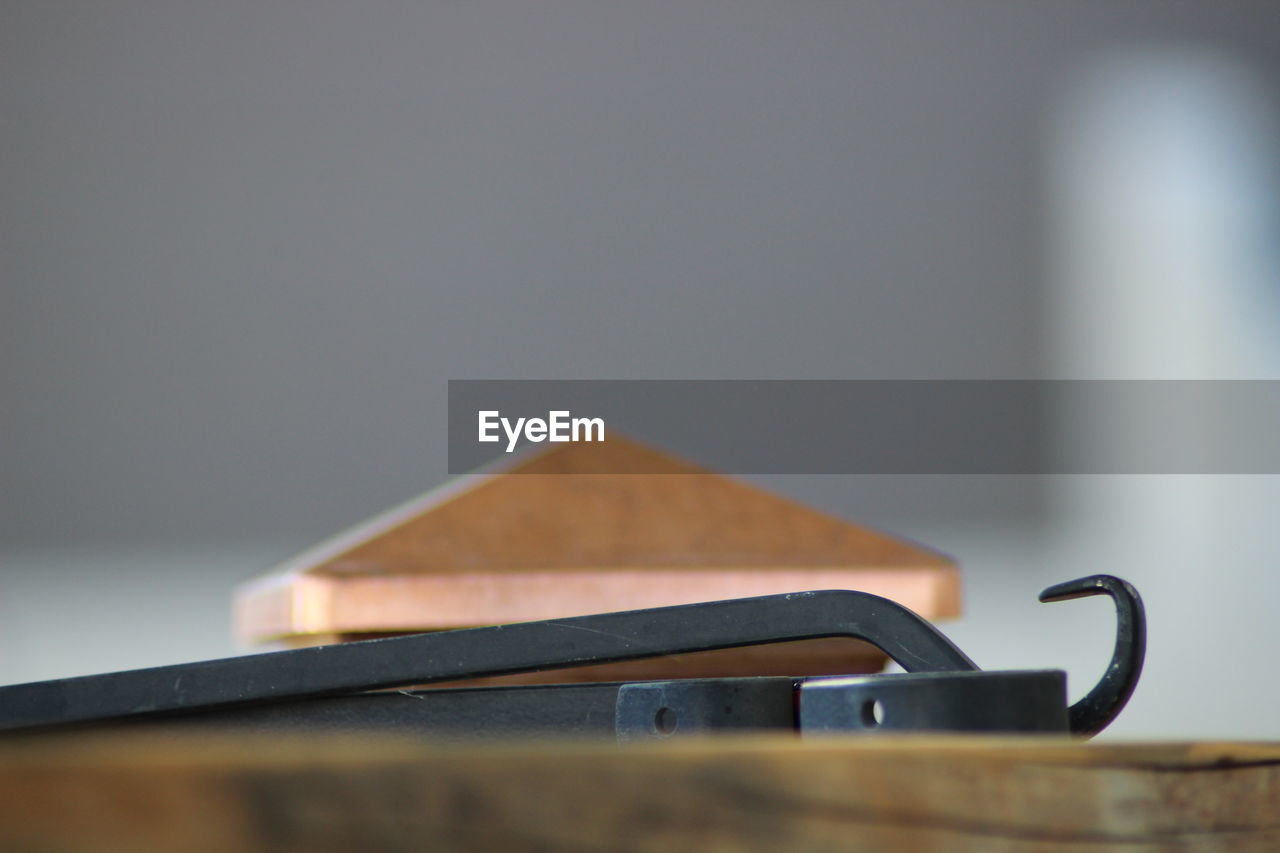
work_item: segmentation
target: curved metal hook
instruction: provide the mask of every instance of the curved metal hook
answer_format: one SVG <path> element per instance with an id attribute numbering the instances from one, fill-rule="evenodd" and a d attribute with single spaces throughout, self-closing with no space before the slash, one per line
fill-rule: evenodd
<path id="1" fill-rule="evenodd" d="M 1088 694 L 1069 707 L 1069 726 L 1073 734 L 1091 736 L 1103 730 L 1123 709 L 1133 692 L 1142 670 L 1145 657 L 1146 639 L 1145 613 L 1142 601 L 1136 589 L 1126 581 L 1110 575 L 1094 575 L 1054 585 L 1044 590 L 1038 598 L 1044 603 L 1105 594 L 1112 598 L 1116 608 L 1117 620 L 1117 635 L 1112 658 L 1103 677 Z"/>

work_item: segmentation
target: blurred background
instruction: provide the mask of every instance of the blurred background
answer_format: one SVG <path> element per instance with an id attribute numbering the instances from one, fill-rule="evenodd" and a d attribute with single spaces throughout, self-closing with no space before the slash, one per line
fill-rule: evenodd
<path id="1" fill-rule="evenodd" d="M 792 3 L 704 0 L 401 2 L 0 2 L 0 684 L 233 654 L 228 605 L 233 585 L 311 543 L 445 479 L 446 380 L 469 378 L 1280 378 L 1280 19 L 1272 2 L 1127 0 Z M 1065 477 L 756 477 L 757 482 L 846 517 L 885 528 L 953 554 L 964 566 L 968 615 L 945 630 L 985 668 L 1065 666 L 1078 695 L 1102 673 L 1114 628 L 1106 601 L 1037 605 L 1039 588 L 1101 570 L 1131 578 L 1147 597 L 1152 636 L 1145 682 L 1107 737 L 1280 737 L 1276 676 L 1280 477 L 1167 475 Z M 1117 448 L 1170 429 L 1167 413 L 1138 413 Z M 1225 413 L 1182 412 L 1208 441 Z M 1065 419 L 1045 440 L 1068 450 L 1078 438 Z"/>

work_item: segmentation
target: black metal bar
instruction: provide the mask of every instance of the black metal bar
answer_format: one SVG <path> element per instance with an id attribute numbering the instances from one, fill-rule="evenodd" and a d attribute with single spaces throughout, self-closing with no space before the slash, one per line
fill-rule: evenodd
<path id="1" fill-rule="evenodd" d="M 1066 703 L 1066 674 L 1060 670 L 1035 671 L 1031 670 L 948 673 L 921 673 L 804 679 L 800 685 L 798 729 L 805 734 L 858 731 L 1029 732 L 1067 734 L 1069 730 Z"/>
<path id="2" fill-rule="evenodd" d="M 758 597 L 399 637 L 0 687 L 0 730 L 162 714 L 471 678 L 812 638 L 844 636 L 869 641 L 909 671 L 970 671 L 978 667 L 941 633 L 914 612 L 890 600 L 861 592 L 833 590 Z"/>
<path id="3" fill-rule="evenodd" d="M 498 740 L 514 737 L 611 737 L 622 743 L 727 732 L 782 731 L 810 734 L 879 731 L 1026 732 L 1068 735 L 1065 672 L 1045 671 L 923 673 L 802 678 L 774 677 L 716 678 L 641 682 L 379 691 L 196 711 L 188 713 L 84 724 L 118 729 L 137 725 L 195 730 L 354 734 L 375 731 L 441 739 Z"/>
<path id="4" fill-rule="evenodd" d="M 583 684 L 378 691 L 194 711 L 189 713 L 86 724 L 114 729 L 136 726 L 200 730 L 348 734 L 375 732 L 438 738 L 464 738 L 472 740 L 499 740 L 512 737 L 614 737 L 619 683 L 587 683 Z"/>

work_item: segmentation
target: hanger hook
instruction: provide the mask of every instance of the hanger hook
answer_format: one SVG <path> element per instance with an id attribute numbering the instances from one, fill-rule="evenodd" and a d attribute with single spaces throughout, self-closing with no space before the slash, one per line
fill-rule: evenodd
<path id="1" fill-rule="evenodd" d="M 1099 574 L 1057 584 L 1044 590 L 1038 598 L 1044 603 L 1098 595 L 1109 595 L 1116 606 L 1117 622 L 1116 642 L 1111 660 L 1104 675 L 1089 693 L 1069 707 L 1069 726 L 1073 734 L 1089 737 L 1105 729 L 1125 706 L 1133 692 L 1142 670 L 1145 657 L 1146 643 L 1145 613 L 1141 597 L 1131 584 L 1111 575 Z"/>

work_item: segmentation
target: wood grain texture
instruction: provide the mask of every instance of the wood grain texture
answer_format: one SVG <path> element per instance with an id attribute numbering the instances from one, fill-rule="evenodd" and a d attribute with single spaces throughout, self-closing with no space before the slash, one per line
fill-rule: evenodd
<path id="1" fill-rule="evenodd" d="M 550 742 L 474 747 L 377 738 L 292 740 L 219 737 L 158 737 L 135 734 L 49 737 L 0 744 L 0 849 L 32 851 L 329 851 L 508 850 L 551 851 L 879 851 L 1276 850 L 1280 844 L 1280 744 L 1079 744 L 1065 740 L 939 737 L 804 740 L 777 736 L 677 741 L 630 747 Z"/>
<path id="2" fill-rule="evenodd" d="M 721 476 L 627 439 L 613 435 L 604 443 L 559 445 L 500 470 L 461 479 L 358 526 L 302 554 L 239 590 L 236 608 L 237 633 L 244 641 L 306 644 L 309 637 L 350 637 L 476 626 L 815 589 L 857 589 L 889 597 L 934 620 L 959 614 L 959 577 L 953 561 L 937 552 L 830 516 L 732 478 Z M 847 669 L 848 646 L 810 645 L 797 670 L 794 650 L 750 653 L 718 652 L 696 658 L 697 665 L 642 677 L 691 677 L 784 672 L 795 675 L 878 670 L 885 658 L 866 647 L 858 656 L 864 663 Z M 600 678 L 638 677 L 606 670 Z"/>

